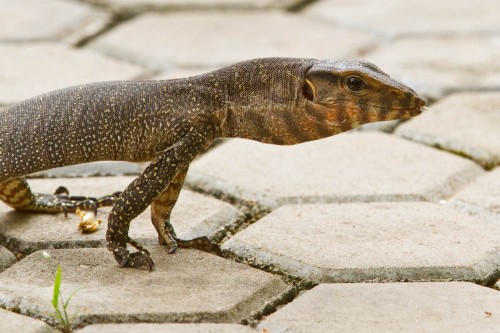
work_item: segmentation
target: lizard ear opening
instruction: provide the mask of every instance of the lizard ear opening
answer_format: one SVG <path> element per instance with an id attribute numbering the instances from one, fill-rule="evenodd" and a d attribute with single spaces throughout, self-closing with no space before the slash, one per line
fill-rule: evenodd
<path id="1" fill-rule="evenodd" d="M 307 100 L 312 101 L 314 98 L 314 88 L 311 83 L 307 80 L 306 81 L 303 88 L 303 95 Z"/>

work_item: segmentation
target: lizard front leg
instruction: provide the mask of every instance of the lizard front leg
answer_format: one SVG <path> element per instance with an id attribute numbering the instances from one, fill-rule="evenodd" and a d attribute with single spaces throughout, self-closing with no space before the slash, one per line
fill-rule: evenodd
<path id="1" fill-rule="evenodd" d="M 166 191 L 169 185 L 177 174 L 187 169 L 189 164 L 199 153 L 208 148 L 213 139 L 212 131 L 197 131 L 193 130 L 173 146 L 158 154 L 157 158 L 144 171 L 141 176 L 135 179 L 124 191 L 114 205 L 108 219 L 108 227 L 106 237 L 107 247 L 113 254 L 120 267 L 140 267 L 144 266 L 151 271 L 155 265 L 147 252 L 141 251 L 129 253 L 127 245 L 130 241 L 128 234 L 130 222 L 147 208 L 162 192 Z"/>
<path id="2" fill-rule="evenodd" d="M 176 250 L 178 246 L 185 248 L 196 248 L 206 252 L 210 252 L 220 254 L 221 252 L 220 247 L 208 237 L 204 236 L 195 238 L 190 240 L 184 240 L 177 238 L 175 231 L 170 221 L 171 212 L 174 206 L 177 201 L 188 170 L 188 167 L 178 172 L 167 188 L 154 200 L 151 206 L 151 210 L 152 222 L 158 233 L 159 243 L 168 247 L 168 252 L 172 253 Z"/>

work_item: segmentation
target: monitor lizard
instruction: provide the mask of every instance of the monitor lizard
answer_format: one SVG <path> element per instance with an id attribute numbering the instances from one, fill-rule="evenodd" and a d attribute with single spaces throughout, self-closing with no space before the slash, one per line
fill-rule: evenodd
<path id="1" fill-rule="evenodd" d="M 128 235 L 130 222 L 151 204 L 152 222 L 158 233 L 160 242 L 172 252 L 179 246 L 195 246 L 215 251 L 218 247 L 205 237 L 189 241 L 178 240 L 170 222 L 170 213 L 178 197 L 190 163 L 196 156 L 205 151 L 216 138 L 239 137 L 277 145 L 291 145 L 328 137 L 370 122 L 410 118 L 420 114 L 425 103 L 412 89 L 391 78 L 376 66 L 366 61 L 344 61 L 286 58 L 264 58 L 241 62 L 201 75 L 182 79 L 164 80 L 111 81 L 86 84 L 62 89 L 40 95 L 11 106 L 0 112 L 0 199 L 17 210 L 41 212 L 66 212 L 81 208 L 113 205 L 108 218 L 106 244 L 121 267 L 142 267 L 152 271 L 154 264 L 147 250 Z M 138 177 L 121 193 L 101 198 L 70 197 L 64 187 L 53 194 L 33 193 L 23 176 L 45 169 L 102 160 L 110 160 L 135 162 L 152 161 Z M 128 243 L 140 251 L 130 253 L 127 248 Z"/>

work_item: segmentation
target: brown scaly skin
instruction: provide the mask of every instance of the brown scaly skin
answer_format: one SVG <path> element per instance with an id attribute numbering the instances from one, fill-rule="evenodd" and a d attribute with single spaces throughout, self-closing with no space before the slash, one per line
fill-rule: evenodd
<path id="1" fill-rule="evenodd" d="M 272 144 L 291 145 L 332 136 L 368 122 L 409 118 L 420 114 L 424 102 L 413 90 L 394 80 L 371 63 L 355 61 L 322 61 L 311 59 L 269 58 L 246 61 L 202 75 L 185 79 L 161 81 L 127 81 L 95 83 L 57 90 L 22 102 L 0 112 L 0 199 L 18 210 L 50 212 L 71 211 L 78 207 L 97 206 L 114 203 L 108 222 L 107 246 L 121 267 L 145 267 L 151 271 L 154 265 L 146 249 L 128 236 L 130 222 L 151 204 L 153 224 L 158 232 L 160 243 L 168 246 L 170 253 L 178 246 L 194 246 L 216 252 L 218 248 L 205 237 L 190 241 L 178 240 L 170 223 L 170 213 L 176 201 L 190 162 L 218 137 L 241 137 Z M 92 199 L 69 197 L 62 190 L 53 195 L 33 194 L 21 176 L 45 169 L 100 160 L 153 161 L 119 196 Z M 127 243 L 141 251 L 129 254 Z"/>

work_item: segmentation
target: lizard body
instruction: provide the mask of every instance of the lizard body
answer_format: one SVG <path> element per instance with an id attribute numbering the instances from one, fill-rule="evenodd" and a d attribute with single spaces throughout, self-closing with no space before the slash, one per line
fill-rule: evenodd
<path id="1" fill-rule="evenodd" d="M 208 148 L 214 139 L 222 137 L 240 137 L 273 144 L 288 145 L 324 138 L 346 131 L 368 122 L 409 118 L 419 114 L 424 103 L 413 90 L 392 79 L 373 64 L 359 61 L 342 61 L 284 58 L 266 58 L 246 61 L 205 74 L 185 79 L 154 81 L 121 81 L 94 83 L 67 88 L 44 94 L 16 104 L 0 112 L 0 199 L 14 208 L 28 211 L 57 212 L 74 209 L 89 204 L 89 200 L 78 200 L 61 193 L 52 195 L 33 193 L 22 176 L 38 171 L 56 167 L 102 160 L 131 161 L 153 161 L 120 195 L 90 200 L 92 205 L 114 204 L 108 219 L 107 246 L 113 253 L 120 266 L 131 267 L 145 266 L 151 271 L 153 262 L 144 248 L 128 236 L 129 223 L 151 204 L 152 221 L 158 233 L 160 243 L 168 245 L 170 253 L 178 246 L 193 244 L 210 248 L 210 243 L 205 239 L 184 242 L 177 239 L 170 223 L 170 213 L 177 199 L 190 163 L 196 156 Z M 129 253 L 127 244 L 139 248 L 139 252 Z"/>

